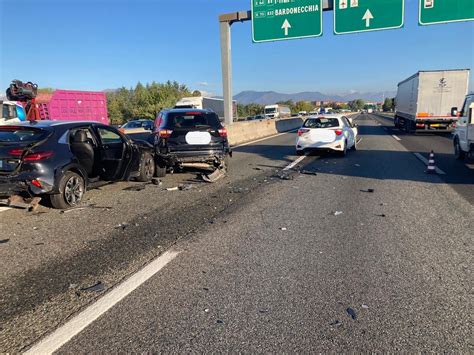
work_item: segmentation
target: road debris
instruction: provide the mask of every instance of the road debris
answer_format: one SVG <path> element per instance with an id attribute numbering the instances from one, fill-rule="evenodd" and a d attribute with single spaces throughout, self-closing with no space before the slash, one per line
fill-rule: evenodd
<path id="1" fill-rule="evenodd" d="M 79 291 L 88 292 L 99 292 L 104 290 L 105 289 L 105 285 L 100 281 L 97 282 L 97 283 L 91 286 L 79 289 L 81 290 Z"/>
<path id="2" fill-rule="evenodd" d="M 354 164 L 355 167 L 361 167 L 361 165 L 359 164 Z"/>
<path id="3" fill-rule="evenodd" d="M 316 176 L 318 175 L 317 172 L 313 171 L 305 170 L 300 170 L 299 173 L 305 175 L 312 175 Z"/>
<path id="4" fill-rule="evenodd" d="M 221 169 L 216 169 L 215 171 L 210 174 L 201 174 L 201 176 L 202 180 L 208 183 L 213 183 L 226 176 L 226 172 Z"/>
<path id="5" fill-rule="evenodd" d="M 9 242 L 11 240 L 9 239 L 2 239 L 1 241 L 0 239 L 0 244 L 5 244 Z"/>
<path id="6" fill-rule="evenodd" d="M 332 213 L 335 215 L 333 216 L 338 216 L 343 214 L 343 212 L 341 211 L 336 211 Z"/>
<path id="7" fill-rule="evenodd" d="M 221 324 L 225 323 L 221 320 L 219 318 L 216 322 L 216 323 Z"/>
<path id="8" fill-rule="evenodd" d="M 209 311 L 209 309 L 207 308 L 203 310 L 205 311 L 204 312 L 208 313 Z"/>
<path id="9" fill-rule="evenodd" d="M 287 231 L 287 228 L 285 227 L 280 228 L 281 231 Z"/>
<path id="10" fill-rule="evenodd" d="M 34 212 L 38 208 L 40 201 L 41 203 L 41 198 L 39 197 L 25 198 L 21 196 L 17 195 L 13 195 L 13 196 L 8 197 L 8 199 L 4 199 L 0 200 L 0 205 L 4 205 L 13 208 L 21 209 L 25 209 L 29 211 L 30 212 Z"/>
<path id="11" fill-rule="evenodd" d="M 117 229 L 120 229 L 125 230 L 129 225 L 130 224 L 123 222 L 125 223 L 121 223 L 113 228 Z"/>
<path id="12" fill-rule="evenodd" d="M 369 309 L 369 307 L 367 305 L 363 304 L 362 303 L 362 308 L 365 309 Z"/>
<path id="13" fill-rule="evenodd" d="M 109 206 L 97 206 L 94 204 L 90 204 L 88 205 L 80 206 L 71 208 L 66 210 L 62 210 L 61 209 L 60 214 L 65 214 L 76 211 L 83 210 L 91 208 L 92 209 L 102 209 L 109 210 L 113 208 Z"/>
<path id="14" fill-rule="evenodd" d="M 254 169 L 253 167 L 253 170 L 262 171 L 263 169 L 259 167 L 255 167 Z"/>
<path id="15" fill-rule="evenodd" d="M 333 321 L 335 322 L 330 323 L 331 326 L 340 326 L 343 324 L 338 320 Z"/>
<path id="16" fill-rule="evenodd" d="M 376 190 L 370 188 L 365 190 L 361 189 L 360 192 L 370 193 L 372 193 Z"/>
<path id="17" fill-rule="evenodd" d="M 123 191 L 131 191 L 138 192 L 146 189 L 146 185 L 148 184 L 139 184 L 141 185 L 136 185 L 128 187 L 123 189 Z"/>
<path id="18" fill-rule="evenodd" d="M 180 191 L 184 191 L 193 189 L 194 187 L 194 185 L 192 184 L 182 184 L 178 186 L 178 188 Z"/>
<path id="19" fill-rule="evenodd" d="M 357 319 L 357 314 L 355 310 L 349 307 L 349 308 L 346 309 L 346 313 L 347 312 L 349 316 L 351 316 L 352 319 L 355 320 Z"/>
<path id="20" fill-rule="evenodd" d="M 178 191 L 179 189 L 179 188 L 177 185 L 176 187 L 166 188 L 166 191 Z"/>
<path id="21" fill-rule="evenodd" d="M 163 184 L 161 180 L 162 179 L 156 178 L 152 178 L 152 180 L 151 181 L 153 185 L 160 186 Z"/>
<path id="22" fill-rule="evenodd" d="M 376 214 L 375 216 L 379 217 L 383 217 L 383 218 L 387 216 L 384 214 Z"/>

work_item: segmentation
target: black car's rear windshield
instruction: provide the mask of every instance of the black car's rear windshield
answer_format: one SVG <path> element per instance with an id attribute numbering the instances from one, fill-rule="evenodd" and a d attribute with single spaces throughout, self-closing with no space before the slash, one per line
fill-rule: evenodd
<path id="1" fill-rule="evenodd" d="M 330 118 L 322 117 L 320 118 L 310 118 L 306 120 L 303 126 L 303 127 L 310 128 L 328 128 L 339 127 L 339 120 L 336 118 Z"/>
<path id="2" fill-rule="evenodd" d="M 188 112 L 172 112 L 168 113 L 167 118 L 166 127 L 171 129 L 180 128 L 190 128 L 209 127 L 216 128 L 220 127 L 220 122 L 218 117 L 215 113 L 211 113 L 197 112 L 190 111 Z"/>
<path id="3" fill-rule="evenodd" d="M 47 137 L 50 132 L 40 129 L 28 127 L 6 126 L 0 126 L 0 143 L 21 142 L 37 142 Z"/>

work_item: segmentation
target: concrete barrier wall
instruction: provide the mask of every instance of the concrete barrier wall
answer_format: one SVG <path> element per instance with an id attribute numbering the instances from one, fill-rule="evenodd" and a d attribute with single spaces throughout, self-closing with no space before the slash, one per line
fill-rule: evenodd
<path id="1" fill-rule="evenodd" d="M 299 118 L 279 119 L 274 120 L 270 119 L 266 120 L 250 121 L 237 122 L 227 127 L 228 133 L 228 137 L 230 145 L 236 145 L 271 136 L 280 133 L 291 131 L 301 127 L 306 118 L 297 117 Z M 346 113 L 345 116 L 350 117 L 355 117 L 360 113 Z"/>
<path id="2" fill-rule="evenodd" d="M 297 129 L 303 124 L 304 120 L 301 118 L 291 118 L 289 119 L 285 119 L 250 121 L 238 122 L 226 127 L 228 131 L 228 137 L 230 145 L 236 145 L 271 136 L 280 133 Z"/>

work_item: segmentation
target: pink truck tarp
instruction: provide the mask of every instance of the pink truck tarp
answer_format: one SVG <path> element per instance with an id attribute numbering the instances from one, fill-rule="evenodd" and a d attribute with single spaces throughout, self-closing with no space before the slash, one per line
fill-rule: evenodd
<path id="1" fill-rule="evenodd" d="M 51 94 L 38 94 L 36 100 L 40 113 L 41 119 L 69 121 L 94 121 L 109 125 L 109 120 L 107 110 L 107 102 L 105 93 L 101 92 L 74 91 L 70 90 L 56 90 Z"/>

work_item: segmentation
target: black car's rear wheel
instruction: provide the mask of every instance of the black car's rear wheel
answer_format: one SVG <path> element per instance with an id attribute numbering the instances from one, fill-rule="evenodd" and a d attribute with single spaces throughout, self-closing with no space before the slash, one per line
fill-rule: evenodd
<path id="1" fill-rule="evenodd" d="M 83 178 L 78 174 L 74 172 L 69 171 L 62 177 L 59 183 L 59 188 L 60 194 L 50 195 L 50 201 L 53 208 L 60 209 L 66 209 L 78 206 L 81 202 L 85 192 L 85 182 Z"/>
<path id="2" fill-rule="evenodd" d="M 139 176 L 135 179 L 138 181 L 142 182 L 146 182 L 151 181 L 155 173 L 155 162 L 153 156 L 148 152 L 144 152 L 141 157 Z"/>

